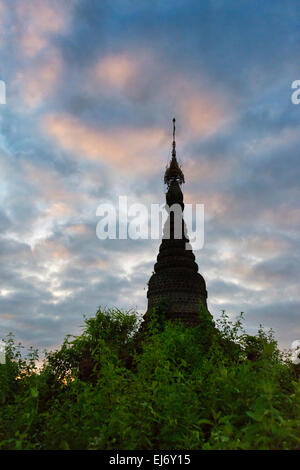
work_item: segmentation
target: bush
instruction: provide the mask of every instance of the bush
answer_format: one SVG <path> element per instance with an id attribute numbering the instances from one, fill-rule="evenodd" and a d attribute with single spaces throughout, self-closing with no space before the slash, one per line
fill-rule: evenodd
<path id="1" fill-rule="evenodd" d="M 256 336 L 248 336 L 242 329 L 242 317 L 232 324 L 224 311 L 220 320 L 214 324 L 209 313 L 202 308 L 200 325 L 193 328 L 160 320 L 160 310 L 152 315 L 145 334 L 140 334 L 135 313 L 116 310 L 98 310 L 94 318 L 85 319 L 85 329 L 82 335 L 74 338 L 67 337 L 60 350 L 47 354 L 41 369 L 36 369 L 37 352 L 31 349 L 26 357 L 22 352 L 21 345 L 15 346 L 13 338 L 9 337 L 6 344 L 6 364 L 0 366 L 0 449 L 236 449 L 300 449 L 300 382 L 295 368 L 287 355 L 280 352 L 271 332 L 265 333 L 261 327 Z"/>

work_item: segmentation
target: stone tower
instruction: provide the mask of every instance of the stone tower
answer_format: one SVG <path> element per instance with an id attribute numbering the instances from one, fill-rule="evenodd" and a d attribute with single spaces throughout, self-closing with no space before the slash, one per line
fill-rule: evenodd
<path id="1" fill-rule="evenodd" d="M 166 199 L 166 208 L 168 212 L 168 218 L 164 227 L 163 236 L 153 274 L 149 280 L 147 296 L 148 300 L 148 307 L 144 318 L 146 322 L 151 311 L 163 301 L 166 303 L 166 319 L 180 319 L 190 326 L 197 325 L 200 321 L 200 302 L 207 309 L 207 294 L 205 280 L 198 272 L 198 266 L 195 261 L 195 257 L 191 249 L 186 249 L 186 245 L 189 241 L 183 217 L 184 204 L 181 186 L 184 182 L 184 175 L 178 164 L 176 156 L 175 127 L 175 119 L 173 119 L 173 133 L 172 158 L 165 172 L 164 181 L 167 186 Z M 177 205 L 177 212 L 170 211 L 172 205 Z"/>

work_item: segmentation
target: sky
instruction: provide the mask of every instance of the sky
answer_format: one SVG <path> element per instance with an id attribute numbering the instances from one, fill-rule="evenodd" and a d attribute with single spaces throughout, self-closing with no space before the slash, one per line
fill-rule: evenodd
<path id="1" fill-rule="evenodd" d="M 132 201 L 147 204 L 164 202 L 163 174 L 171 153 L 171 120 L 175 115 L 178 157 L 185 175 L 184 195 L 186 203 L 205 204 L 205 244 L 194 255 L 207 284 L 209 309 L 216 320 L 224 309 L 232 319 L 244 311 L 246 330 L 254 335 L 260 324 L 275 331 L 280 347 L 287 348 L 300 337 L 299 240 L 300 218 L 299 164 L 300 106 L 291 102 L 291 83 L 300 78 L 300 1 L 168 0 L 0 0 L 0 79 L 6 83 L 6 105 L 0 104 L 0 338 L 12 331 L 24 345 L 50 349 L 58 348 L 67 334 L 81 334 L 84 315 L 92 316 L 100 306 L 134 309 L 141 314 L 146 311 L 146 291 L 159 248 L 159 240 L 99 240 L 96 235 L 97 207 L 124 194 Z"/>

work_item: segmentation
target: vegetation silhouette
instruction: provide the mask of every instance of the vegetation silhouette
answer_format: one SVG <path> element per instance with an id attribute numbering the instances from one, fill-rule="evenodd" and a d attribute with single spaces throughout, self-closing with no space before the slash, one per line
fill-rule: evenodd
<path id="1" fill-rule="evenodd" d="M 84 332 L 78 337 L 67 336 L 60 350 L 47 353 L 41 368 L 36 367 L 37 351 L 30 349 L 25 357 L 21 345 L 16 345 L 11 334 L 6 340 L 6 363 L 0 366 L 0 449 L 140 449 L 300 449 L 300 391 L 299 366 L 292 363 L 289 355 L 279 350 L 272 331 L 266 333 L 261 327 L 255 336 L 247 335 L 243 328 L 243 316 L 232 322 L 224 311 L 215 324 L 207 310 L 200 305 L 200 325 L 191 328 L 179 322 L 165 321 L 163 314 L 164 304 L 152 312 L 145 329 L 141 329 L 135 311 L 124 312 L 118 309 L 98 309 L 94 318 L 85 318 Z"/>

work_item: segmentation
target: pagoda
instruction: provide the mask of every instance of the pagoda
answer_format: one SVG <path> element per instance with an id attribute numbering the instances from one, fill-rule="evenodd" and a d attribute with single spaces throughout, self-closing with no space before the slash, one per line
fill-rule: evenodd
<path id="1" fill-rule="evenodd" d="M 191 326 L 195 326 L 201 322 L 200 309 L 201 305 L 207 309 L 207 293 L 205 280 L 199 272 L 188 237 L 183 217 L 184 205 L 181 187 L 184 182 L 184 175 L 178 163 L 176 155 L 175 126 L 175 118 L 173 118 L 173 127 L 172 157 L 165 171 L 164 180 L 166 187 L 166 208 L 168 215 L 163 231 L 163 236 L 153 273 L 149 281 L 147 294 L 148 304 L 147 312 L 144 316 L 144 322 L 147 323 L 147 319 L 153 310 L 163 303 L 166 320 L 180 320 Z M 171 209 L 175 207 L 179 208 L 179 219 L 177 213 Z"/>

